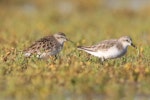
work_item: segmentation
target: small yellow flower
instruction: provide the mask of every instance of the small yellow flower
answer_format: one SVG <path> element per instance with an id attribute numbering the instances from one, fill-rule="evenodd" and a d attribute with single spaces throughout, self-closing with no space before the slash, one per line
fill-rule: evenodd
<path id="1" fill-rule="evenodd" d="M 139 68 L 135 68 L 134 72 L 135 71 L 137 73 L 139 73 L 140 69 Z"/>
<path id="2" fill-rule="evenodd" d="M 83 64 L 83 62 L 78 63 L 80 64 L 81 67 Z"/>
<path id="3" fill-rule="evenodd" d="M 140 50 L 141 53 L 145 50 L 141 47 Z"/>
<path id="4" fill-rule="evenodd" d="M 6 53 L 6 56 L 10 55 L 12 53 L 10 51 Z"/>
<path id="5" fill-rule="evenodd" d="M 89 61 L 85 64 L 90 65 L 91 63 Z"/>
<path id="6" fill-rule="evenodd" d="M 84 38 L 82 41 L 82 43 L 83 45 L 86 41 Z"/>
<path id="7" fill-rule="evenodd" d="M 132 65 L 131 67 L 131 63 L 126 63 L 128 64 L 125 64 L 124 68 L 127 70 L 131 69 Z"/>
<path id="8" fill-rule="evenodd" d="M 78 42 L 77 45 L 78 46 L 81 44 Z"/>
<path id="9" fill-rule="evenodd" d="M 149 73 L 150 69 L 149 71 L 149 68 L 145 68 L 145 72 L 148 73 Z"/>
<path id="10" fill-rule="evenodd" d="M 56 66 L 53 64 L 51 64 L 50 67 L 51 70 L 55 71 L 56 70 Z"/>
<path id="11" fill-rule="evenodd" d="M 69 65 L 69 63 L 66 63 L 67 68 Z"/>

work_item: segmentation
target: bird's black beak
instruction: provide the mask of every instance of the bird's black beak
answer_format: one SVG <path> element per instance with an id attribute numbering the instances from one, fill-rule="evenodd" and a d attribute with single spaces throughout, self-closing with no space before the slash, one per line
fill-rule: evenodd
<path id="1" fill-rule="evenodd" d="M 69 40 L 71 39 L 66 38 L 66 40 L 73 43 L 73 41 Z"/>
<path id="2" fill-rule="evenodd" d="M 137 49 L 137 48 L 132 42 L 131 45 L 132 46 Z"/>
<path id="3" fill-rule="evenodd" d="M 66 40 L 74 44 L 76 44 L 74 42 L 67 38 Z"/>

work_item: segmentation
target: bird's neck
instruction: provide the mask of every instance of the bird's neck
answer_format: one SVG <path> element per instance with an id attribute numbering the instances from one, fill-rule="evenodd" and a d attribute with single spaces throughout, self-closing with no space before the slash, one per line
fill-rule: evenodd
<path id="1" fill-rule="evenodd" d="M 122 44 L 124 49 L 127 49 L 128 47 L 128 45 L 123 43 Z"/>

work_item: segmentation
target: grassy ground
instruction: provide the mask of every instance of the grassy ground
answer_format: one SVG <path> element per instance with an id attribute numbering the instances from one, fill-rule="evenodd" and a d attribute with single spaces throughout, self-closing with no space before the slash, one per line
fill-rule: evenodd
<path id="1" fill-rule="evenodd" d="M 16 99 L 19 100 L 36 99 L 43 100 L 47 99 L 60 100 L 80 100 L 95 99 L 93 100 L 106 99 L 108 100 L 113 99 L 115 100 L 120 99 L 130 100 L 134 99 L 137 100 L 150 98 L 149 94 L 150 94 L 150 46 L 150 25 L 149 10 L 148 9 L 137 12 L 126 9 L 116 10 L 106 9 L 100 6 L 98 9 L 97 3 L 90 0 L 89 5 L 84 2 L 78 3 L 74 1 L 77 6 L 68 6 L 72 4 L 64 5 L 69 8 L 61 9 L 61 3 L 56 6 L 57 2 L 50 6 L 46 3 L 40 2 L 36 2 L 34 6 L 30 4 L 24 5 L 19 3 L 15 5 L 11 3 L 7 5 L 5 2 L 0 7 L 0 81 L 0 99 L 12 100 Z M 104 65 L 100 65 L 99 59 L 85 53 L 76 49 L 76 46 L 66 41 L 63 51 L 59 54 L 59 58 L 55 61 L 51 59 L 48 61 L 39 60 L 35 58 L 27 59 L 22 56 L 21 50 L 22 50 L 36 40 L 46 35 L 52 34 L 59 31 L 66 33 L 67 37 L 76 43 L 76 45 L 90 45 L 105 39 L 116 38 L 125 35 L 130 35 L 138 48 L 139 52 L 131 47 L 129 47 L 127 54 L 123 57 L 119 59 L 105 61 Z"/>

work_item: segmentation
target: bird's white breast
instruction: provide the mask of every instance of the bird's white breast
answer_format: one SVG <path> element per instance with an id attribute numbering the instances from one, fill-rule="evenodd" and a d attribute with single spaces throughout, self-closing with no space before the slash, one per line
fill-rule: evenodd
<path id="1" fill-rule="evenodd" d="M 122 56 L 126 53 L 127 49 L 128 48 L 125 48 L 121 50 L 120 50 L 115 46 L 112 47 L 107 50 L 99 50 L 96 52 L 88 52 L 91 54 L 100 58 L 102 58 L 109 59 L 110 57 L 110 59 L 113 58 L 121 57 Z"/>

